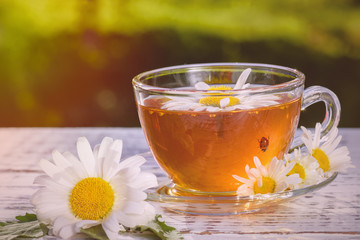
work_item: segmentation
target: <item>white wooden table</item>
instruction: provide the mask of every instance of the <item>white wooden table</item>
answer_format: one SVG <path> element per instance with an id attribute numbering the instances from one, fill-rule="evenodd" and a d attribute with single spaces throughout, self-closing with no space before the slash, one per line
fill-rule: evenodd
<path id="1" fill-rule="evenodd" d="M 172 212 L 159 210 L 168 224 L 174 226 L 183 233 L 184 239 L 307 239 L 360 239 L 360 129 L 341 129 L 340 134 L 344 135 L 341 144 L 349 147 L 351 157 L 355 168 L 339 175 L 331 184 L 320 190 L 283 204 L 264 209 L 256 213 L 228 216 L 199 216 L 178 214 Z M 83 136 L 87 137 L 92 145 L 99 143 L 103 137 L 108 136 L 124 140 L 123 156 L 125 157 L 149 151 L 144 137 L 140 128 L 0 128 L 0 221 L 10 220 L 17 216 L 33 211 L 29 199 L 38 187 L 32 184 L 34 177 L 41 173 L 37 163 L 41 158 L 50 159 L 52 150 L 56 149 L 62 152 L 69 151 L 76 153 L 75 144 L 78 137 Z M 150 163 L 156 166 L 156 162 Z"/>

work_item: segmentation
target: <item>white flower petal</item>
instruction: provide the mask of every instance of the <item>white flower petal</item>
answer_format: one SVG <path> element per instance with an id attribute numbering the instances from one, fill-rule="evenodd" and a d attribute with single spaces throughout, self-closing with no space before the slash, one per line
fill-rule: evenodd
<path id="1" fill-rule="evenodd" d="M 44 185 L 45 186 L 49 189 L 51 189 L 55 191 L 56 192 L 61 191 L 59 192 L 64 193 L 68 192 L 69 188 L 68 187 L 58 183 L 54 181 L 53 180 L 53 179 L 48 176 L 44 175 L 40 175 L 34 179 L 34 184 Z"/>
<path id="2" fill-rule="evenodd" d="M 169 108 L 167 109 L 170 110 L 185 111 L 190 110 L 192 106 L 191 104 L 181 104 L 183 105 L 179 105 L 175 107 Z"/>
<path id="3" fill-rule="evenodd" d="M 195 85 L 195 89 L 200 90 L 206 90 L 210 88 L 210 86 L 204 82 L 197 82 Z"/>
<path id="4" fill-rule="evenodd" d="M 144 213 L 144 210 L 141 204 L 137 202 L 132 201 L 128 201 L 124 207 L 122 208 L 122 212 L 124 212 L 126 214 L 135 214 L 140 215 Z"/>
<path id="5" fill-rule="evenodd" d="M 183 105 L 179 102 L 170 101 L 165 103 L 164 103 L 162 107 L 163 109 L 167 109 L 172 107 L 176 107 L 180 105 Z"/>
<path id="6" fill-rule="evenodd" d="M 279 165 L 277 161 L 277 159 L 273 158 L 270 163 L 268 167 L 268 172 L 277 172 L 279 167 Z"/>
<path id="7" fill-rule="evenodd" d="M 267 170 L 266 169 L 261 163 L 260 159 L 258 157 L 254 157 L 254 162 L 256 167 L 260 172 L 262 176 L 267 176 L 268 174 Z"/>
<path id="8" fill-rule="evenodd" d="M 56 236 L 60 236 L 63 239 L 68 239 L 75 235 L 78 232 L 75 232 L 74 225 L 74 221 L 70 221 L 72 220 L 59 216 L 61 217 L 56 218 L 53 224 L 53 229 L 54 233 Z"/>
<path id="9" fill-rule="evenodd" d="M 103 165 L 102 167 L 103 171 L 101 175 L 104 179 L 108 181 L 110 179 L 118 172 L 119 168 L 119 163 L 122 153 L 122 147 L 123 143 L 119 140 L 114 140 L 109 146 L 107 150 L 107 154 L 105 155 L 104 156 Z"/>
<path id="10" fill-rule="evenodd" d="M 113 240 L 120 239 L 119 237 L 119 233 L 120 231 L 124 231 L 126 229 L 121 225 L 119 224 L 116 218 L 115 214 L 111 214 L 102 224 L 102 226 L 109 240 Z"/>
<path id="11" fill-rule="evenodd" d="M 55 174 L 60 171 L 62 170 L 60 169 L 54 164 L 47 160 L 43 159 L 42 158 L 39 162 L 39 165 L 42 170 L 48 175 L 52 177 Z"/>
<path id="12" fill-rule="evenodd" d="M 302 180 L 299 176 L 299 174 L 292 174 L 286 177 L 286 182 L 289 184 L 297 184 L 302 182 Z"/>
<path id="13" fill-rule="evenodd" d="M 52 155 L 54 162 L 57 166 L 58 168 L 65 169 L 67 167 L 71 166 L 71 163 L 59 152 L 55 150 L 52 153 Z"/>
<path id="14" fill-rule="evenodd" d="M 100 146 L 100 144 L 98 144 L 94 147 L 93 152 L 92 150 L 95 159 L 98 159 L 99 150 Z"/>
<path id="15" fill-rule="evenodd" d="M 312 135 L 310 131 L 305 128 L 306 127 L 301 126 L 301 128 L 303 132 L 302 136 L 301 137 L 301 138 L 307 149 L 309 153 L 312 153 L 313 148 L 312 143 Z"/>
<path id="16" fill-rule="evenodd" d="M 287 189 L 288 188 L 288 184 L 284 181 L 282 182 L 278 182 L 276 185 L 275 192 L 281 192 Z"/>
<path id="17" fill-rule="evenodd" d="M 65 169 L 64 170 L 65 174 L 61 176 L 61 175 L 58 177 L 63 177 L 68 182 L 72 182 L 73 184 L 78 182 L 82 179 L 88 176 L 85 170 L 76 164 L 72 166 Z M 57 173 L 54 177 L 55 181 L 57 178 L 55 178 L 59 176 L 58 175 Z M 60 172 L 59 174 L 61 174 Z"/>
<path id="18" fill-rule="evenodd" d="M 196 112 L 202 111 L 206 109 L 206 107 L 204 106 L 196 106 L 198 107 L 193 107 L 192 110 Z"/>
<path id="19" fill-rule="evenodd" d="M 58 183 L 65 186 L 70 187 L 74 186 L 78 181 L 77 182 L 78 177 L 76 175 L 72 175 L 73 171 L 67 171 L 65 170 L 58 173 L 57 173 L 53 176 L 53 180 Z"/>
<path id="20" fill-rule="evenodd" d="M 243 85 L 242 89 L 244 89 L 249 88 L 251 84 L 249 83 L 247 83 Z"/>
<path id="21" fill-rule="evenodd" d="M 98 155 L 97 157 L 100 158 L 105 158 L 107 152 L 110 146 L 113 142 L 113 139 L 109 137 L 104 137 L 100 145 Z"/>
<path id="22" fill-rule="evenodd" d="M 81 178 L 89 177 L 88 176 L 88 174 L 82 163 L 80 162 L 78 158 L 75 157 L 72 153 L 68 152 L 64 152 L 63 155 L 66 159 L 67 158 L 72 165 L 71 170 L 72 168 L 72 172 L 76 172 L 76 175 Z M 68 168 L 65 170 L 67 171 L 70 169 Z"/>
<path id="23" fill-rule="evenodd" d="M 320 140 L 323 140 L 323 142 L 333 142 L 336 137 L 337 137 L 338 133 L 338 128 L 336 127 L 334 128 L 332 128 L 330 132 L 327 135 L 327 136 Z"/>
<path id="24" fill-rule="evenodd" d="M 250 168 L 248 164 L 245 166 L 245 170 L 247 174 L 250 179 L 250 180 L 254 180 L 257 178 L 251 173 Z"/>
<path id="25" fill-rule="evenodd" d="M 147 194 L 141 190 L 136 189 L 131 187 L 129 187 L 127 191 L 126 199 L 127 197 L 127 199 L 131 199 L 132 201 L 136 201 L 140 202 L 146 200 L 147 196 Z"/>
<path id="26" fill-rule="evenodd" d="M 316 123 L 315 130 L 313 145 L 313 148 L 318 148 L 320 145 L 320 137 L 321 129 L 321 125 L 320 123 Z"/>
<path id="27" fill-rule="evenodd" d="M 119 167 L 120 169 L 129 168 L 129 167 L 134 168 L 135 166 L 135 168 L 139 167 L 145 163 L 146 161 L 144 157 L 137 155 L 130 157 L 126 159 L 121 162 L 120 161 Z"/>
<path id="28" fill-rule="evenodd" d="M 324 149 L 325 152 L 330 152 L 334 151 L 341 141 L 342 137 L 343 136 L 338 136 L 337 138 L 330 142 L 327 142 L 322 145 L 321 148 Z"/>
<path id="29" fill-rule="evenodd" d="M 242 89 L 245 83 L 251 72 L 251 68 L 248 68 L 244 70 L 239 77 L 235 86 L 233 89 Z"/>
<path id="30" fill-rule="evenodd" d="M 158 182 L 156 176 L 152 173 L 144 172 L 140 172 L 137 177 L 137 178 L 132 181 L 131 181 L 129 185 L 132 187 L 143 191 L 149 188 L 157 187 L 158 186 Z"/>
<path id="31" fill-rule="evenodd" d="M 228 97 L 224 98 L 220 100 L 220 107 L 223 108 L 224 108 L 229 105 L 230 101 L 230 99 L 231 98 Z"/>
<path id="32" fill-rule="evenodd" d="M 67 201 L 66 197 L 65 199 L 55 193 L 44 188 L 39 190 L 31 197 L 30 202 L 34 205 L 36 205 L 36 211 L 38 219 L 41 219 L 41 221 L 48 224 L 56 218 L 60 214 L 64 215 L 67 211 L 68 203 L 67 205 Z"/>
<path id="33" fill-rule="evenodd" d="M 70 152 L 67 151 L 62 154 L 62 155 L 70 161 L 68 162 L 72 162 L 70 163 L 74 164 L 74 162 L 78 162 L 80 163 L 79 159 Z"/>
<path id="34" fill-rule="evenodd" d="M 261 176 L 261 171 L 259 169 L 255 168 L 251 168 L 249 171 L 254 177 L 256 179 L 260 178 L 262 175 Z"/>
<path id="35" fill-rule="evenodd" d="M 292 170 L 296 163 L 297 162 L 293 162 L 289 163 L 284 169 L 283 167 L 283 171 L 282 171 L 284 175 L 286 175 Z"/>
<path id="36" fill-rule="evenodd" d="M 241 182 L 246 184 L 247 183 L 253 182 L 250 180 L 236 175 L 232 175 L 235 179 Z"/>
<path id="37" fill-rule="evenodd" d="M 41 205 L 39 209 L 37 211 L 37 215 L 38 219 L 42 219 L 42 222 L 50 224 L 51 223 L 59 216 L 68 217 L 70 218 L 71 217 L 71 213 L 69 211 L 66 207 L 66 206 L 57 207 L 51 206 L 46 206 Z"/>
<path id="38" fill-rule="evenodd" d="M 99 222 L 94 220 L 82 220 L 80 221 L 75 223 L 74 226 L 74 231 L 76 232 L 80 232 L 82 227 L 83 228 L 86 229 L 94 226 L 99 225 Z"/>
<path id="39" fill-rule="evenodd" d="M 140 207 L 144 210 L 142 214 L 127 214 L 123 212 L 116 212 L 116 216 L 119 223 L 125 226 L 130 228 L 134 227 L 138 225 L 143 225 L 147 224 L 150 220 L 154 219 L 155 215 L 155 211 L 154 207 L 146 202 L 141 202 L 142 207 Z"/>
<path id="40" fill-rule="evenodd" d="M 80 160 L 83 164 L 87 172 L 89 177 L 91 177 L 95 176 L 96 171 L 95 170 L 95 160 L 91 147 L 89 143 L 85 137 L 80 137 L 77 142 L 77 149 Z"/>
<path id="41" fill-rule="evenodd" d="M 254 195 L 254 192 L 252 186 L 251 188 L 248 184 L 244 184 L 240 186 L 237 190 L 237 195 L 241 196 L 245 196 Z"/>

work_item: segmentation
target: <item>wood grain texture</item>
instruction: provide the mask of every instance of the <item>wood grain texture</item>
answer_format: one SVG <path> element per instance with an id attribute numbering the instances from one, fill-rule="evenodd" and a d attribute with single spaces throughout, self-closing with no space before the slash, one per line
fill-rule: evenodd
<path id="1" fill-rule="evenodd" d="M 156 206 L 158 210 L 169 224 L 178 228 L 184 235 L 186 239 L 212 240 L 219 239 L 345 239 L 360 239 L 360 129 L 340 129 L 340 134 L 344 136 L 341 145 L 348 145 L 352 161 L 356 168 L 349 169 L 347 173 L 341 173 L 331 184 L 320 190 L 286 203 L 264 209 L 256 213 L 228 216 L 197 216 L 178 214 Z M 29 200 L 38 187 L 32 184 L 35 177 L 41 173 L 38 162 L 41 158 L 50 159 L 52 150 L 56 149 L 61 152 L 68 151 L 76 153 L 75 144 L 78 137 L 84 136 L 88 138 L 92 146 L 100 142 L 104 136 L 123 139 L 124 143 L 123 156 L 125 157 L 149 151 L 142 131 L 138 128 L 0 128 L 0 211 L 1 221 L 13 219 L 17 215 L 33 211 Z M 149 170 L 159 172 L 156 162 L 148 162 L 145 167 Z"/>

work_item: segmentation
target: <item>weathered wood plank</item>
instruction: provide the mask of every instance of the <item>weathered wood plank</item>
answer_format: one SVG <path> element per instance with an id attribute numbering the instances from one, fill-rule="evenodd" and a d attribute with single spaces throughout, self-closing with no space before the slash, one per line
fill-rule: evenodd
<path id="1" fill-rule="evenodd" d="M 340 132 L 343 136 L 342 144 L 349 147 L 353 163 L 357 167 L 341 174 L 328 186 L 312 194 L 304 196 L 290 202 L 268 208 L 256 213 L 228 216 L 196 216 L 179 214 L 158 208 L 168 223 L 175 226 L 184 233 L 185 239 L 302 239 L 309 239 L 313 238 L 326 239 L 360 239 L 360 148 L 358 144 L 360 137 L 360 129 L 341 129 Z M 75 146 L 76 139 L 81 136 L 86 136 L 92 144 L 99 143 L 104 136 L 110 136 L 114 138 L 120 138 L 124 140 L 124 157 L 148 151 L 145 139 L 140 129 L 136 128 L 63 128 L 59 129 L 51 128 L 0 128 L 0 135 L 0 221 L 10 219 L 17 215 L 22 214 L 33 209 L 29 201 L 32 194 L 36 191 L 37 187 L 32 184 L 34 178 L 41 173 L 37 163 L 40 158 L 50 159 L 52 150 L 69 151 L 76 153 Z M 152 170 L 158 169 L 155 162 L 148 162 L 145 167 Z"/>

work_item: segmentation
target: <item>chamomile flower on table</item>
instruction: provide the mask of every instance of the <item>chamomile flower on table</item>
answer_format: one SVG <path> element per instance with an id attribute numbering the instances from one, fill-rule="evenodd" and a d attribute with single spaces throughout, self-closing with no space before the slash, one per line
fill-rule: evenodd
<path id="1" fill-rule="evenodd" d="M 200 98 L 190 97 L 171 97 L 169 101 L 165 102 L 162 106 L 163 109 L 172 110 L 194 111 L 197 112 L 201 111 L 214 112 L 225 110 L 230 111 L 238 109 L 249 109 L 253 108 L 273 105 L 278 103 L 279 97 L 273 94 L 269 95 L 241 95 L 241 94 L 229 96 L 216 96 L 224 94 L 220 91 L 229 90 L 236 90 L 249 88 L 250 84 L 244 84 L 252 71 L 249 67 L 242 72 L 235 85 L 234 88 L 225 85 L 221 85 L 211 86 L 203 82 L 199 82 L 194 85 L 196 90 L 210 91 L 214 91 L 205 96 Z"/>
<path id="2" fill-rule="evenodd" d="M 306 147 L 308 151 L 318 162 L 320 167 L 326 175 L 332 174 L 334 172 L 344 171 L 348 168 L 353 166 L 351 163 L 351 159 L 349 155 L 349 151 L 346 146 L 338 147 L 341 140 L 342 136 L 338 135 L 338 129 L 334 128 L 328 135 L 326 141 L 320 137 L 321 129 L 321 123 L 316 123 L 314 135 L 312 135 L 311 131 L 305 128 L 306 127 L 301 127 L 303 134 L 301 138 Z"/>
<path id="3" fill-rule="evenodd" d="M 249 165 L 246 165 L 245 170 L 248 176 L 248 179 L 235 175 L 232 176 L 240 182 L 243 183 L 237 190 L 237 195 L 244 196 L 248 196 L 258 194 L 265 194 L 281 192 L 287 189 L 289 186 L 297 184 L 302 181 L 298 174 L 287 175 L 294 166 L 295 162 L 291 163 L 286 166 L 282 160 L 278 160 L 275 156 L 271 161 L 268 168 L 262 165 L 258 157 L 254 157 L 254 161 L 256 168 L 252 168 L 250 169 Z"/>
<path id="4" fill-rule="evenodd" d="M 154 174 L 141 171 L 140 166 L 146 161 L 142 156 L 136 156 L 120 161 L 122 150 L 122 141 L 105 137 L 101 143 L 92 150 L 90 145 L 86 138 L 82 137 L 77 140 L 77 150 L 79 159 L 69 152 L 61 153 L 55 150 L 52 155 L 54 161 L 40 160 L 40 166 L 46 174 L 36 178 L 35 183 L 45 186 L 33 195 L 31 201 L 34 206 L 39 221 L 53 226 L 53 234 L 64 239 L 71 238 L 81 231 L 81 228 L 87 228 L 101 224 L 106 234 L 109 239 L 119 239 L 119 231 L 139 225 L 144 225 L 155 218 L 155 208 L 144 200 L 147 196 L 144 190 L 157 186 L 157 180 Z"/>
<path id="5" fill-rule="evenodd" d="M 322 180 L 323 180 L 322 175 L 322 169 L 319 168 L 319 164 L 315 158 L 308 154 L 303 154 L 300 149 L 295 149 L 293 153 L 293 157 L 291 154 L 286 154 L 284 157 L 286 161 L 286 165 L 291 164 L 294 162 L 295 164 L 288 174 L 289 175 L 297 173 L 302 180 L 302 181 L 295 186 L 296 189 L 301 188 L 315 184 Z"/>

